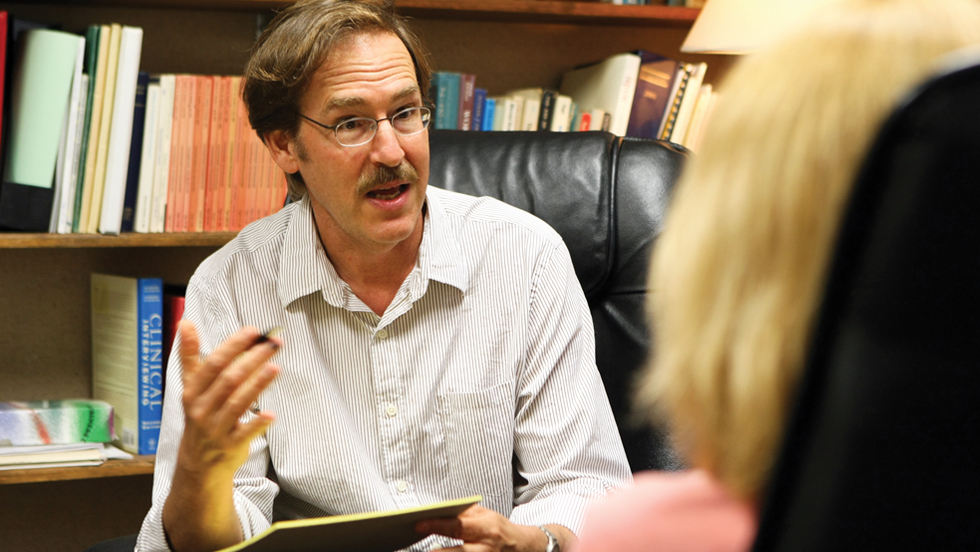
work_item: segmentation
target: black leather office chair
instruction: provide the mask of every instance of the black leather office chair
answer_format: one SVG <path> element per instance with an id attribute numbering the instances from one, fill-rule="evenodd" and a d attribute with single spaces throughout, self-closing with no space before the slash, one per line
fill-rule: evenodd
<path id="1" fill-rule="evenodd" d="M 888 121 L 868 156 L 846 212 L 797 403 L 764 506 L 755 552 L 980 550 L 980 242 L 980 65 L 936 77 L 918 90 Z"/>
<path id="2" fill-rule="evenodd" d="M 430 131 L 431 171 L 429 184 L 473 195 L 495 197 L 537 215 L 560 233 L 569 249 L 576 272 L 588 299 L 595 326 L 597 363 L 616 417 L 633 472 L 645 469 L 677 469 L 681 464 L 662 431 L 651 430 L 631 419 L 629 412 L 634 374 L 647 357 L 651 342 L 645 319 L 646 282 L 651 247 L 661 227 L 671 189 L 678 175 L 686 154 L 665 143 L 648 140 L 622 139 L 608 133 L 494 132 Z"/>

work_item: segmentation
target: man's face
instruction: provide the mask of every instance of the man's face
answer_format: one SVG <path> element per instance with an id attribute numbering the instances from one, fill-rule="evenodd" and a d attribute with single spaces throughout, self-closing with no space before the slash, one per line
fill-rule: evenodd
<path id="1" fill-rule="evenodd" d="M 302 120 L 294 142 L 298 166 L 306 184 L 322 240 L 332 254 L 375 254 L 387 252 L 399 244 L 413 238 L 420 239 L 422 229 L 421 216 L 429 170 L 428 133 L 424 132 L 410 136 L 397 135 L 388 121 L 380 122 L 373 141 L 360 146 L 346 147 L 338 143 L 334 132 Z M 324 124 L 333 125 L 353 117 L 387 118 L 406 107 L 423 105 L 411 57 L 404 45 L 395 35 L 383 32 L 367 32 L 350 37 L 339 45 L 313 76 L 309 89 L 299 106 L 301 113 Z"/>

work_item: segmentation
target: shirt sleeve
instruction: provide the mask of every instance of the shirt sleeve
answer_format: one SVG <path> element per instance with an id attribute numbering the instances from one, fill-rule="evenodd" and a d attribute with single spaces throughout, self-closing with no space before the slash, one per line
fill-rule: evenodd
<path id="1" fill-rule="evenodd" d="M 168 364 L 161 429 L 155 463 L 151 508 L 144 520 L 137 542 L 136 552 L 170 551 L 163 526 L 163 508 L 170 490 L 180 442 L 184 426 L 184 415 L 180 398 L 182 394 L 182 368 L 179 354 L 171 354 Z M 247 459 L 234 475 L 234 504 L 246 540 L 263 531 L 271 525 L 273 501 L 278 492 L 278 486 L 267 477 L 269 459 L 266 439 L 260 435 L 251 442 Z M 206 356 L 232 333 L 238 330 L 238 323 L 228 308 L 221 308 L 214 286 L 202 286 L 193 277 L 187 289 L 184 318 L 193 322 L 198 333 L 202 356 Z M 243 417 L 242 422 L 248 421 L 255 415 L 249 412 Z M 179 335 L 172 350 L 179 351 Z"/>
<path id="2" fill-rule="evenodd" d="M 567 250 L 563 244 L 542 256 L 533 279 L 527 333 L 527 356 L 518 380 L 518 393 L 515 414 L 515 467 L 522 480 L 515 488 L 515 507 L 511 515 L 512 522 L 527 525 L 560 524 L 578 534 L 588 503 L 616 488 L 631 484 L 631 474 L 622 443 L 595 361 L 595 336 L 590 311 Z"/>

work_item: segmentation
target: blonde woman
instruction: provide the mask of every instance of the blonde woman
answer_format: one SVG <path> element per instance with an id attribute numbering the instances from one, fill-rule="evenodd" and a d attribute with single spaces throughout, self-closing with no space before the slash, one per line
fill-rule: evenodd
<path id="1" fill-rule="evenodd" d="M 857 171 L 877 130 L 902 96 L 932 72 L 939 55 L 980 41 L 980 0 L 841 0 L 811 19 L 802 28 L 765 51 L 740 61 L 723 84 L 721 102 L 706 134 L 700 156 L 691 162 L 678 187 L 651 266 L 651 323 L 656 329 L 656 354 L 637 393 L 640 406 L 665 417 L 692 470 L 676 474 L 656 473 L 637 474 L 635 487 L 592 507 L 577 552 L 649 550 L 666 551 L 738 551 L 750 548 L 756 531 L 759 500 L 772 468 L 801 368 L 839 221 Z"/>

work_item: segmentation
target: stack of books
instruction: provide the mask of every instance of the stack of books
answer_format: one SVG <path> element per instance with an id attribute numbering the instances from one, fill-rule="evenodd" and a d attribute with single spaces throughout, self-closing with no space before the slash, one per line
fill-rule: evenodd
<path id="1" fill-rule="evenodd" d="M 113 425 L 113 409 L 109 404 L 102 401 L 84 399 L 71 400 L 0 402 L 0 470 L 35 468 L 100 465 L 109 457 L 127 457 L 105 445 L 114 438 Z"/>
<path id="2" fill-rule="evenodd" d="M 0 193 L 0 227 L 17 230 L 63 233 L 178 232 L 233 231 L 284 206 L 287 188 L 285 178 L 249 124 L 239 94 L 240 76 L 150 74 L 139 70 L 143 38 L 142 28 L 117 24 L 91 25 L 83 36 L 38 25 L 15 24 L 7 12 L 0 12 L 0 76 L 7 70 L 12 77 L 0 99 L 4 105 L 3 178 Z M 11 47 L 4 49 L 8 31 Z"/>

